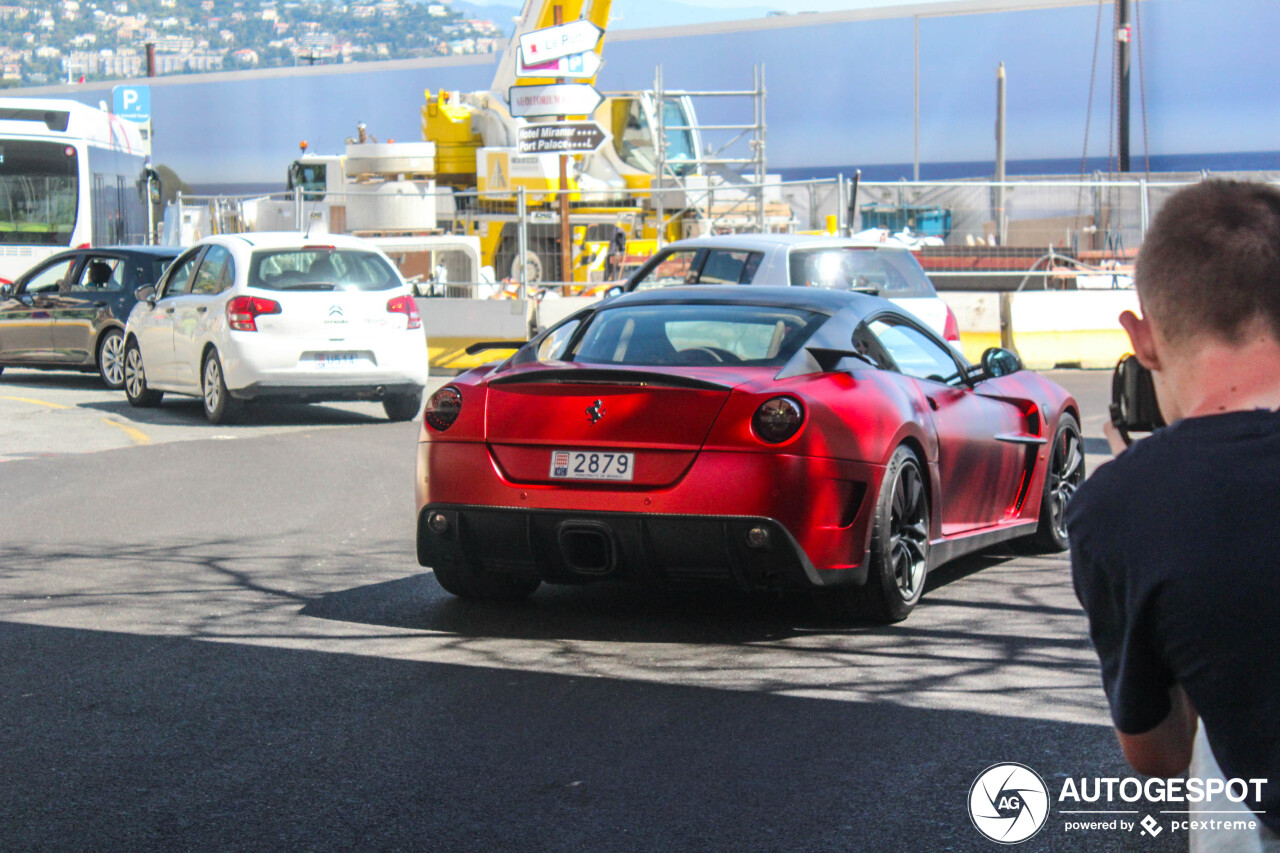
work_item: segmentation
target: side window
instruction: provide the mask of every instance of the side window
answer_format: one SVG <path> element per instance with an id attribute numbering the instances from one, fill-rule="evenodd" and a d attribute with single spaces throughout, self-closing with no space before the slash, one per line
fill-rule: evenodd
<path id="1" fill-rule="evenodd" d="M 90 256 L 82 268 L 75 289 L 81 290 L 104 291 L 119 291 L 123 289 L 126 270 L 124 262 L 117 258 Z"/>
<path id="2" fill-rule="evenodd" d="M 208 249 L 191 285 L 190 292 L 194 294 L 215 295 L 230 286 L 232 280 L 233 262 L 230 252 L 222 246 L 213 246 Z"/>
<path id="3" fill-rule="evenodd" d="M 895 363 L 903 374 L 921 379 L 952 384 L 960 383 L 960 368 L 948 351 L 919 330 L 909 325 L 882 318 L 870 322 L 867 327 Z"/>
<path id="4" fill-rule="evenodd" d="M 563 360 L 566 348 L 571 338 L 580 325 L 580 321 L 570 321 L 556 329 L 541 342 L 537 351 L 537 358 L 539 362 Z"/>
<path id="5" fill-rule="evenodd" d="M 69 290 L 71 284 L 70 280 L 74 258 L 52 264 L 38 271 L 32 278 L 27 281 L 23 292 L 30 294 L 49 294 Z"/>
<path id="6" fill-rule="evenodd" d="M 645 276 L 636 283 L 634 290 L 643 290 L 659 286 L 683 284 L 690 281 L 690 277 L 696 275 L 695 261 L 701 250 L 694 249 L 674 251 L 662 257 L 657 264 L 648 271 Z"/>
<path id="7" fill-rule="evenodd" d="M 726 284 L 749 283 L 753 277 L 762 255 L 754 252 L 725 250 L 710 250 L 698 276 L 697 283 L 712 284 Z"/>
<path id="8" fill-rule="evenodd" d="M 201 252 L 198 248 L 178 258 L 173 265 L 161 286 L 160 298 L 175 296 L 189 292 L 192 276 Z"/>

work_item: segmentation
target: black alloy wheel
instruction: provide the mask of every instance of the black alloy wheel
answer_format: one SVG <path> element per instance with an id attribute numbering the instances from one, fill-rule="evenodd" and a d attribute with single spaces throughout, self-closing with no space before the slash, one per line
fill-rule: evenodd
<path id="1" fill-rule="evenodd" d="M 862 617 L 879 622 L 896 622 L 905 619 L 918 603 L 924 590 L 929 568 L 930 531 L 930 505 L 928 485 L 921 461 L 909 447 L 899 446 L 887 466 L 876 502 L 867 579 L 864 586 L 837 587 L 823 595 L 829 605 L 834 605 L 835 615 L 843 619 Z"/>
<path id="2" fill-rule="evenodd" d="M 1067 549 L 1069 544 L 1066 522 L 1067 506 L 1084 479 L 1086 474 L 1083 444 L 1077 419 L 1069 413 L 1064 413 L 1059 420 L 1048 462 L 1037 531 L 1031 542 L 1036 551 L 1044 553 L 1060 552 Z"/>

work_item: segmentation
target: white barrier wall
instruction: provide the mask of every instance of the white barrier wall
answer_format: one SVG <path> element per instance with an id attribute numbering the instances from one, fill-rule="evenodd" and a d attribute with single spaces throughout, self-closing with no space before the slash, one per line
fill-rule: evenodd
<path id="1" fill-rule="evenodd" d="M 1108 290 L 1104 291 L 1057 291 L 1009 293 L 1009 320 L 1013 346 L 1027 367 L 1034 369 L 1048 369 L 1058 366 L 1075 366 L 1087 368 L 1113 368 L 1121 356 L 1132 351 L 1128 337 L 1118 322 L 1118 317 L 1125 309 L 1139 314 L 1136 290 Z"/>
<path id="2" fill-rule="evenodd" d="M 988 292 L 944 292 L 939 294 L 955 314 L 961 335 L 961 350 L 972 363 L 978 363 L 983 351 L 991 347 L 1009 346 L 1003 335 L 1001 312 L 1001 294 Z"/>
<path id="3" fill-rule="evenodd" d="M 465 352 L 466 346 L 479 341 L 502 340 L 527 340 L 530 336 L 534 303 L 530 300 L 427 298 L 417 298 L 416 302 L 421 315 L 427 340 L 431 367 L 449 370 L 462 370 L 510 356 L 510 350 L 491 350 L 469 357 Z"/>
<path id="4" fill-rule="evenodd" d="M 559 298 L 547 297 L 538 304 L 536 316 L 538 330 L 546 329 L 591 304 L 598 301 L 598 297 L 563 297 Z"/>

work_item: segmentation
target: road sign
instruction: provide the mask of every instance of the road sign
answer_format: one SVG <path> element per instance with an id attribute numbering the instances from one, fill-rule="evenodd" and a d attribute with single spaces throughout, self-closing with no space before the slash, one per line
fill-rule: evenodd
<path id="1" fill-rule="evenodd" d="M 513 86 L 509 88 L 509 101 L 512 117 L 533 117 L 563 115 L 590 115 L 604 101 L 601 93 L 589 84 L 551 84 L 549 85 Z"/>
<path id="2" fill-rule="evenodd" d="M 592 50 L 576 54 L 532 66 L 525 65 L 522 53 L 518 53 L 516 74 L 521 77 L 562 78 L 592 78 L 596 76 L 602 64 L 600 56 Z"/>
<path id="3" fill-rule="evenodd" d="M 555 123 L 532 124 L 519 128 L 518 133 L 517 149 L 519 154 L 566 154 L 589 153 L 596 151 L 607 137 L 603 128 L 596 122 L 559 122 Z"/>
<path id="4" fill-rule="evenodd" d="M 148 85 L 118 85 L 113 88 L 113 113 L 120 118 L 140 123 L 147 123 L 150 119 L 150 89 Z"/>
<path id="5" fill-rule="evenodd" d="M 604 30 L 587 20 L 580 19 L 568 23 L 534 31 L 520 36 L 520 52 L 525 65 L 530 66 L 552 61 L 559 58 L 594 50 L 604 34 Z"/>

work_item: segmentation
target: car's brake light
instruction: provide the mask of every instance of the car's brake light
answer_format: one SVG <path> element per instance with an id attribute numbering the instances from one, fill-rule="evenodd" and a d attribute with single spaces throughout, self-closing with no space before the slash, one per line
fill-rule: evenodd
<path id="1" fill-rule="evenodd" d="M 455 421 L 459 415 L 462 403 L 462 397 L 460 392 L 455 386 L 445 386 L 433 394 L 429 399 L 424 410 L 424 419 L 427 424 L 437 430 L 442 431 L 448 429 Z"/>
<path id="2" fill-rule="evenodd" d="M 944 325 L 944 338 L 949 342 L 959 344 L 960 340 L 960 333 L 956 316 L 949 305 L 946 307 L 946 317 Z"/>
<path id="3" fill-rule="evenodd" d="M 387 302 L 387 312 L 405 314 L 408 319 L 407 329 L 421 329 L 421 317 L 415 302 L 412 296 L 405 295 L 393 298 Z"/>
<path id="4" fill-rule="evenodd" d="M 798 401 L 792 398 L 779 396 L 768 399 L 758 407 L 752 418 L 752 428 L 757 437 L 768 443 L 777 444 L 788 440 L 798 432 L 804 421 L 804 409 Z"/>
<path id="5" fill-rule="evenodd" d="M 226 311 L 230 328 L 239 331 L 257 331 L 256 316 L 267 314 L 279 314 L 281 310 L 280 304 L 272 300 L 250 296 L 239 296 L 232 299 L 227 305 Z"/>

